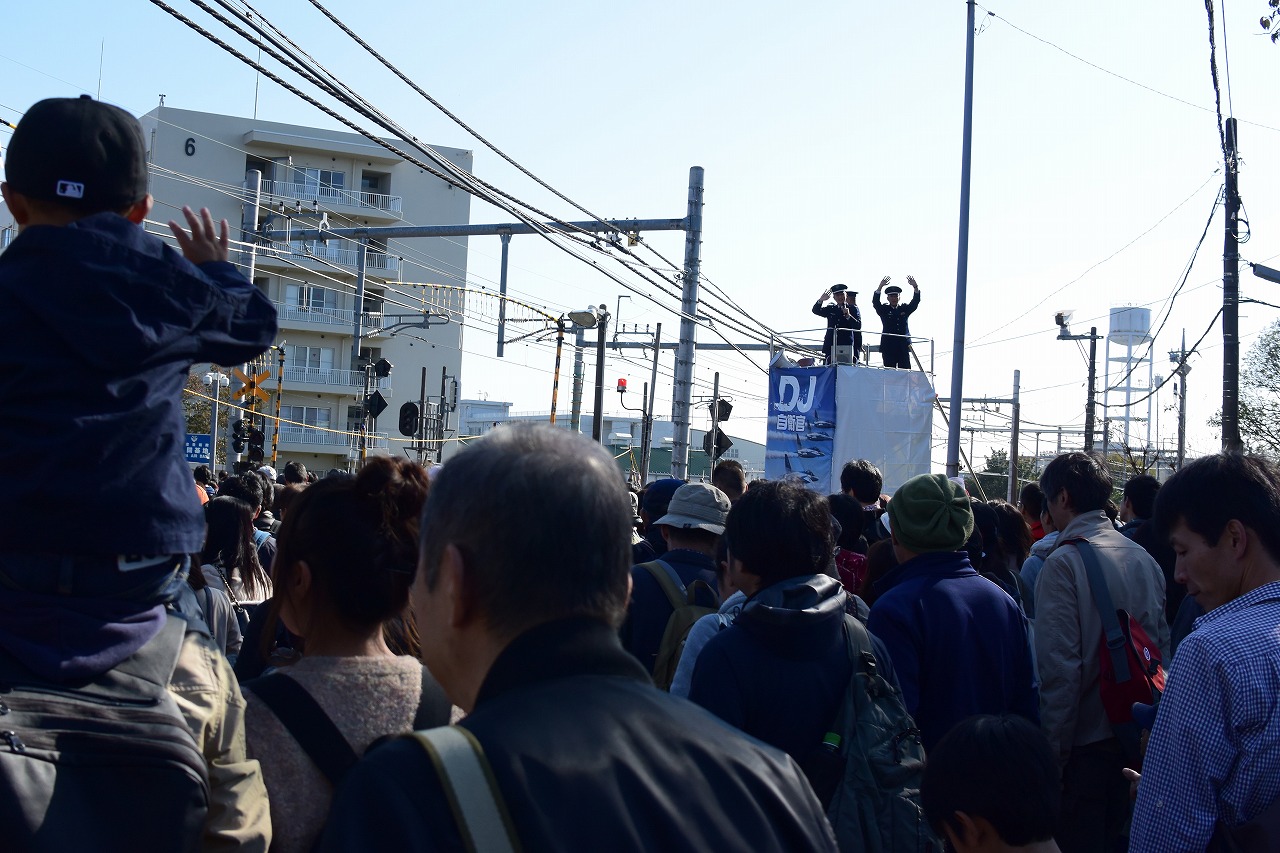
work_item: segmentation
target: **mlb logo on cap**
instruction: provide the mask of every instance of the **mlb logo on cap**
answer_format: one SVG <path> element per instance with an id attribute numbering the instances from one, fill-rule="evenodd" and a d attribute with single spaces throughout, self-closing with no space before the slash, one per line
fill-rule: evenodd
<path id="1" fill-rule="evenodd" d="M 80 199 L 84 197 L 84 184 L 76 182 L 63 180 L 58 182 L 56 190 L 56 194 L 61 197 Z"/>

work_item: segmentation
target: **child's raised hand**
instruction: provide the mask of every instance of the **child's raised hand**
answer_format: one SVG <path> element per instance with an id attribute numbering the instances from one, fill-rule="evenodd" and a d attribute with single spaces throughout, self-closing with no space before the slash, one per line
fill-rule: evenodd
<path id="1" fill-rule="evenodd" d="M 187 206 L 183 206 L 182 211 L 191 229 L 189 234 L 176 222 L 171 220 L 168 224 L 174 234 L 184 256 L 195 265 L 213 261 L 227 261 L 229 256 L 229 233 L 227 220 L 221 220 L 220 228 L 216 233 L 212 216 L 208 208 L 202 208 L 198 215 Z"/>

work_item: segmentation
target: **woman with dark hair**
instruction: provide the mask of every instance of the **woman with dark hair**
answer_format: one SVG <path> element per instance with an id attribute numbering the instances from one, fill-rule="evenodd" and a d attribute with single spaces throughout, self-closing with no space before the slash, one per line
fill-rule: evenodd
<path id="1" fill-rule="evenodd" d="M 205 508 L 207 529 L 205 545 L 200 557 L 202 573 L 209 586 L 225 591 L 238 611 L 250 604 L 262 601 L 271 596 L 271 581 L 259 562 L 253 536 L 253 510 L 245 501 L 228 496 L 221 496 L 211 499 Z"/>
<path id="2" fill-rule="evenodd" d="M 250 755 L 261 762 L 268 790 L 274 830 L 273 851 L 310 850 L 322 829 L 336 783 L 361 754 L 378 738 L 449 723 L 451 706 L 439 686 L 415 656 L 414 629 L 406 607 L 417 564 L 419 519 L 429 485 L 424 469 L 406 459 L 374 457 L 352 478 L 327 479 L 308 487 L 295 498 L 283 522 L 273 570 L 275 594 L 269 606 L 267 630 L 276 617 L 300 640 L 302 656 L 295 664 L 245 684 L 247 738 Z M 317 747 L 301 733 L 317 729 L 333 733 Z"/>
<path id="3" fill-rule="evenodd" d="M 1001 513 L 999 506 L 1007 507 L 1014 513 L 1025 532 L 1026 526 L 1019 513 L 1003 501 L 995 500 L 987 502 L 970 498 L 974 521 L 974 533 L 968 546 L 971 562 L 981 575 L 999 586 L 1025 611 L 1026 590 L 1020 576 L 1020 569 L 1030 545 L 1029 531 L 1025 533 L 1025 539 L 1015 534 L 1010 540 L 1001 535 Z"/>
<path id="4" fill-rule="evenodd" d="M 243 638 L 233 606 L 228 595 L 222 590 L 209 585 L 203 571 L 192 571 L 187 574 L 188 584 L 194 594 L 195 603 L 213 641 L 228 659 L 233 667 L 243 643 Z"/>
<path id="5" fill-rule="evenodd" d="M 1028 556 L 1034 540 L 1029 524 L 1021 512 L 1016 507 L 1000 499 L 993 499 L 987 502 L 996 512 L 996 531 L 1007 563 L 1011 571 L 1018 573 Z"/>

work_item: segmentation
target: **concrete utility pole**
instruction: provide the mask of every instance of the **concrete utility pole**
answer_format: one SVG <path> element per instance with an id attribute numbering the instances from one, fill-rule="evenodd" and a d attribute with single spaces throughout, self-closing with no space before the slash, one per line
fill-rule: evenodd
<path id="1" fill-rule="evenodd" d="M 960 201 L 960 214 L 957 265 L 951 394 L 952 406 L 949 422 L 946 473 L 950 477 L 960 476 L 960 414 L 959 403 L 963 390 L 964 345 L 967 298 L 967 274 L 969 231 L 970 185 L 972 134 L 973 88 L 975 21 L 975 1 L 967 0 L 966 54 Z"/>
<path id="2" fill-rule="evenodd" d="M 1015 370 L 1013 380 L 1011 436 L 1011 444 L 1009 454 L 1009 482 L 1007 500 L 1010 504 L 1017 505 L 1017 498 L 1020 490 L 1018 484 L 1019 435 L 1020 421 L 1020 370 Z"/>
<path id="3" fill-rule="evenodd" d="M 1224 452 L 1238 453 L 1243 450 L 1238 421 L 1239 345 L 1238 316 L 1239 284 L 1239 263 L 1238 218 L 1241 205 L 1238 189 L 1238 168 L 1236 120 L 1230 116 L 1226 121 L 1225 136 L 1225 217 L 1223 299 L 1223 369 L 1222 448 Z"/>
<path id="4" fill-rule="evenodd" d="M 574 355 L 570 423 L 570 431 L 579 433 L 582 404 L 584 377 L 584 357 L 583 352 L 585 344 L 584 327 L 575 323 L 575 350 Z"/>
<path id="5" fill-rule="evenodd" d="M 358 242 L 357 265 L 357 289 L 356 294 L 353 327 L 353 337 L 351 357 L 351 370 L 356 371 L 360 370 L 360 351 L 362 335 L 363 308 L 366 292 L 367 239 L 361 238 Z"/>
<path id="6" fill-rule="evenodd" d="M 593 425 L 593 440 L 603 443 L 604 436 L 603 425 L 603 400 L 605 361 L 605 349 L 607 329 L 610 318 L 606 305 L 600 304 L 597 320 L 597 332 L 596 371 Z"/>
<path id="7" fill-rule="evenodd" d="M 675 360 L 672 411 L 673 443 L 671 475 L 679 479 L 687 479 L 688 471 L 690 420 L 690 407 L 696 338 L 696 325 L 694 321 L 697 312 L 700 259 L 704 171 L 702 167 L 690 168 L 688 203 L 686 219 L 686 243 L 683 276 L 682 313 L 680 327 L 680 341 Z"/>
<path id="8" fill-rule="evenodd" d="M 1185 350 L 1185 328 L 1182 334 L 1182 343 L 1179 351 L 1169 351 L 1169 359 L 1175 366 L 1173 371 L 1179 378 L 1176 388 L 1179 400 L 1177 462 L 1177 470 L 1182 469 L 1185 459 L 1186 392 L 1187 376 L 1191 370 L 1186 361 L 1190 354 Z"/>
<path id="9" fill-rule="evenodd" d="M 656 383 L 659 357 L 661 348 L 661 338 L 662 324 L 658 323 L 655 330 L 653 345 L 654 349 L 651 371 L 651 378 L 646 390 L 646 395 L 644 425 L 642 443 L 642 457 L 641 464 L 642 468 L 641 481 L 642 486 L 648 482 L 649 468 L 651 457 L 651 447 L 653 439 L 653 420 L 654 402 L 656 395 Z"/>
<path id="10" fill-rule="evenodd" d="M 1096 397 L 1096 354 L 1098 335 L 1096 327 L 1091 327 L 1088 335 L 1074 335 L 1070 333 L 1068 322 L 1071 312 L 1060 312 L 1055 315 L 1055 321 L 1059 327 L 1058 340 L 1067 341 L 1078 341 L 1088 339 L 1090 343 L 1087 402 L 1085 414 L 1085 453 L 1091 452 L 1094 446 Z"/>

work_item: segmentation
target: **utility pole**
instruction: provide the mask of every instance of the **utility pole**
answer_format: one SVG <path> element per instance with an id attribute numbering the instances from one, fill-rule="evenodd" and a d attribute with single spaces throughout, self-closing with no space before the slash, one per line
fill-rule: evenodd
<path id="1" fill-rule="evenodd" d="M 683 285 L 679 345 L 675 359 L 672 408 L 673 444 L 671 476 L 680 479 L 687 479 L 689 447 L 690 413 L 696 337 L 695 319 L 698 301 L 704 172 L 703 168 L 694 166 L 690 170 L 686 225 L 686 243 L 682 281 Z"/>
<path id="2" fill-rule="evenodd" d="M 1085 416 L 1085 452 L 1093 451 L 1096 412 L 1096 353 L 1098 337 L 1096 327 L 1091 327 L 1089 336 L 1090 344 L 1090 351 L 1088 381 L 1087 406 Z"/>
<path id="3" fill-rule="evenodd" d="M 597 322 L 598 337 L 596 359 L 596 377 L 593 424 L 593 440 L 603 443 L 603 402 L 606 334 L 610 316 L 606 305 L 600 304 Z"/>
<path id="4" fill-rule="evenodd" d="M 500 278 L 499 286 L 501 299 L 499 301 L 499 327 L 497 343 L 497 357 L 502 358 L 504 354 L 505 335 L 508 282 L 507 278 L 509 249 L 512 235 L 509 231 L 499 234 L 501 245 L 501 255 Z"/>
<path id="5" fill-rule="evenodd" d="M 1224 452 L 1239 453 L 1243 448 L 1238 425 L 1239 342 L 1238 319 L 1239 281 L 1238 217 L 1241 205 L 1238 189 L 1238 166 L 1236 120 L 1230 116 L 1225 123 L 1225 219 L 1223 297 L 1223 369 L 1222 448 Z"/>
<path id="6" fill-rule="evenodd" d="M 1013 381 L 1013 395 L 1011 431 L 1011 442 L 1009 454 L 1009 482 L 1007 500 L 1010 504 L 1016 505 L 1019 491 L 1017 472 L 1018 472 L 1019 440 L 1020 418 L 1020 370 L 1015 370 Z"/>
<path id="7" fill-rule="evenodd" d="M 958 241 L 954 331 L 952 358 L 951 408 L 949 421 L 946 472 L 949 477 L 960 476 L 960 441 L 961 401 L 963 389 L 964 342 L 967 299 L 967 282 L 972 134 L 974 52 L 975 28 L 975 1 L 967 0 L 967 11 L 965 90 L 963 120 L 959 236 Z"/>
<path id="8" fill-rule="evenodd" d="M 1098 335 L 1096 327 L 1091 327 L 1088 335 L 1074 335 L 1070 333 L 1068 322 L 1071 312 L 1058 312 L 1055 316 L 1055 321 L 1059 327 L 1058 340 L 1067 341 L 1076 341 L 1088 339 L 1090 343 L 1088 371 L 1088 380 L 1087 403 L 1085 413 L 1085 443 L 1084 450 L 1087 454 L 1094 449 L 1096 394 L 1096 354 Z"/>
<path id="9" fill-rule="evenodd" d="M 580 432 L 580 426 L 584 379 L 584 359 L 583 352 L 585 344 L 584 327 L 575 323 L 575 344 L 570 421 L 570 431 L 575 432 Z"/>
<path id="10" fill-rule="evenodd" d="M 710 451 L 708 455 L 708 478 L 714 469 L 717 457 L 716 453 L 718 446 L 717 438 L 718 428 L 720 375 L 718 371 L 714 373 L 713 390 L 711 405 L 711 428 Z"/>
<path id="11" fill-rule="evenodd" d="M 662 325 L 657 323 L 654 337 L 654 351 L 651 370 L 651 379 L 646 388 L 646 411 L 644 419 L 641 482 L 642 487 L 647 481 L 651 456 L 651 447 L 653 439 L 653 421 L 654 403 L 656 396 L 658 361 L 661 348 L 661 337 Z"/>
<path id="12" fill-rule="evenodd" d="M 1173 372 L 1178 376 L 1180 381 L 1175 385 L 1179 401 L 1178 424 L 1177 471 L 1182 469 L 1185 459 L 1186 392 L 1187 376 L 1192 369 L 1186 362 L 1189 355 L 1185 347 L 1185 328 L 1182 334 L 1182 343 L 1179 351 L 1169 351 L 1169 359 L 1175 366 Z"/>
<path id="13" fill-rule="evenodd" d="M 358 241 L 357 264 L 357 287 L 355 301 L 352 350 L 351 355 L 351 370 L 356 371 L 360 369 L 360 350 L 362 335 L 363 308 L 366 289 L 367 239 L 361 237 Z M 363 452 L 363 437 L 362 439 L 362 454 Z"/>

